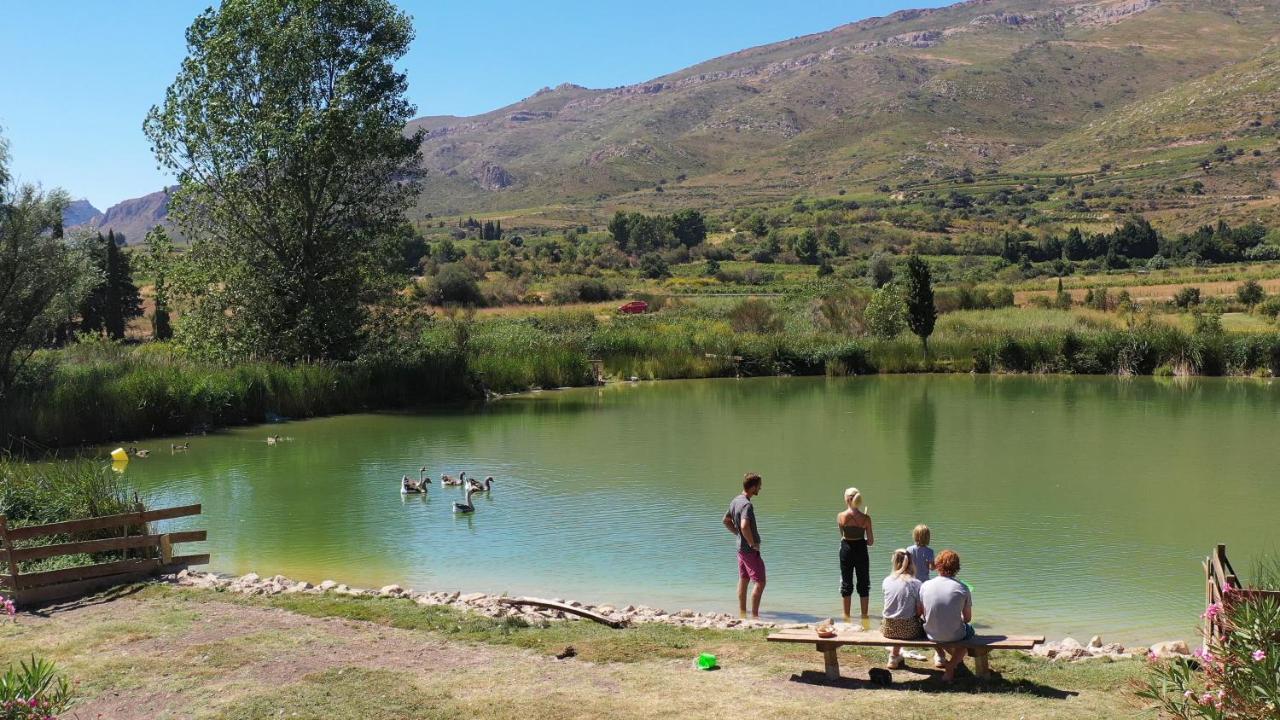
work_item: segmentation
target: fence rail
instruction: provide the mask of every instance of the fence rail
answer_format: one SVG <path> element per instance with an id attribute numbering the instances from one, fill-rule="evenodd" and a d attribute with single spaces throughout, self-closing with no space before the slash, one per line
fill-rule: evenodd
<path id="1" fill-rule="evenodd" d="M 115 585 L 136 581 L 161 572 L 169 572 L 210 562 L 208 554 L 174 555 L 173 545 L 207 540 L 207 531 L 201 530 L 157 534 L 149 531 L 148 523 L 202 514 L 200 504 L 138 511 L 115 515 L 9 529 L 7 516 L 0 515 L 0 558 L 6 562 L 5 573 L 0 575 L 0 588 L 19 605 L 29 605 L 70 598 Z M 109 552 L 122 552 L 125 558 L 54 570 L 21 573 L 21 563 L 37 560 L 83 554 L 95 555 Z M 28 546 L 25 541 L 61 535 L 71 536 L 69 541 Z M 76 539 L 86 533 L 119 529 L 119 536 L 93 539 Z"/>
<path id="2" fill-rule="evenodd" d="M 1217 605 L 1222 608 L 1230 603 L 1244 601 L 1251 598 L 1264 598 L 1280 604 L 1280 591 L 1249 589 L 1244 588 L 1227 556 L 1225 544 L 1218 544 L 1203 563 L 1206 580 L 1206 606 Z M 1222 640 L 1226 632 L 1225 621 L 1225 614 L 1206 615 L 1202 628 L 1204 644 L 1206 648 L 1211 640 Z"/>

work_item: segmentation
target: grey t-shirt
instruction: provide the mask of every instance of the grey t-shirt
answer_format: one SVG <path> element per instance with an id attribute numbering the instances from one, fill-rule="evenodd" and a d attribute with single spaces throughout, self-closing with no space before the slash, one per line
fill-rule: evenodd
<path id="1" fill-rule="evenodd" d="M 906 578 L 896 575 L 890 575 L 884 579 L 882 586 L 884 595 L 883 617 L 889 619 L 907 619 L 916 617 L 917 606 L 920 600 L 920 591 L 922 583 L 914 578 Z"/>
<path id="2" fill-rule="evenodd" d="M 921 596 L 925 611 L 925 630 L 928 638 L 936 642 L 955 642 L 963 639 L 966 634 L 966 623 L 963 617 L 963 611 L 971 606 L 971 594 L 967 586 L 951 577 L 939 576 L 921 584 Z"/>
<path id="3" fill-rule="evenodd" d="M 756 552 L 742 535 L 741 530 L 743 518 L 747 519 L 749 526 L 752 530 L 753 538 L 759 544 L 760 538 L 752 503 L 743 493 L 733 499 L 729 507 L 728 514 L 731 518 L 735 527 L 738 531 L 738 551 L 743 552 Z"/>
<path id="4" fill-rule="evenodd" d="M 915 577 L 922 582 L 924 582 L 930 579 L 930 571 L 929 567 L 934 559 L 934 552 L 932 548 L 927 546 L 919 546 L 914 544 L 907 549 L 912 558 Z"/>

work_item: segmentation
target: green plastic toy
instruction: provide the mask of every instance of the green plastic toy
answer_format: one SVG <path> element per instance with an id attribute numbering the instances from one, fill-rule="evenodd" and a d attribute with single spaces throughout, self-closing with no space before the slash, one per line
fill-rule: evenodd
<path id="1" fill-rule="evenodd" d="M 695 665 L 702 670 L 711 670 L 717 668 L 717 659 L 715 655 L 708 653 L 701 653 L 696 660 Z"/>

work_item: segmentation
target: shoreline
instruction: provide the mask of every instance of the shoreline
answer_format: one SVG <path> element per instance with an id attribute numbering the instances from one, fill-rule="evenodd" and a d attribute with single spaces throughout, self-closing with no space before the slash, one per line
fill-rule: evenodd
<path id="1" fill-rule="evenodd" d="M 407 600 L 422 606 L 445 606 L 494 618 L 521 621 L 535 627 L 549 627 L 552 622 L 588 620 L 561 611 L 530 606 L 520 607 L 501 604 L 500 599 L 516 596 L 476 592 L 444 591 L 420 591 L 393 583 L 377 589 L 358 588 L 327 579 L 318 584 L 277 575 L 265 578 L 253 572 L 241 576 L 184 570 L 176 574 L 161 576 L 161 581 L 185 588 L 265 597 L 298 594 L 320 595 L 330 593 L 344 596 Z M 655 623 L 700 630 L 745 630 L 810 629 L 823 621 L 807 623 L 733 617 L 729 613 L 701 612 L 685 608 L 673 611 L 641 605 L 590 604 L 563 598 L 548 598 L 558 603 L 593 612 L 624 625 Z M 1058 662 L 1114 662 L 1152 656 L 1159 658 L 1192 657 L 1188 642 L 1181 640 L 1169 640 L 1146 645 L 1125 646 L 1118 643 L 1106 643 L 1096 634 L 1085 643 L 1069 637 L 1036 645 L 1028 654 Z M 836 622 L 838 629 L 852 628 L 855 624 Z"/>

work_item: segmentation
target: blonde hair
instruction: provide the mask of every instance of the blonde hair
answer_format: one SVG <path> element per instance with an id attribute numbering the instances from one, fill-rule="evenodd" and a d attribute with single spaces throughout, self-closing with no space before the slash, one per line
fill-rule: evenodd
<path id="1" fill-rule="evenodd" d="M 892 575 L 910 578 L 915 578 L 914 563 L 911 554 L 905 549 L 895 549 L 892 558 Z"/>
<path id="2" fill-rule="evenodd" d="M 852 509 L 856 509 L 865 513 L 864 501 L 861 492 L 855 487 L 849 487 L 844 492 L 844 499 L 847 505 Z"/>
<path id="3" fill-rule="evenodd" d="M 929 527 L 924 524 L 918 524 L 913 531 L 913 537 L 914 541 L 917 546 L 926 547 L 929 545 L 931 538 L 931 532 Z"/>

